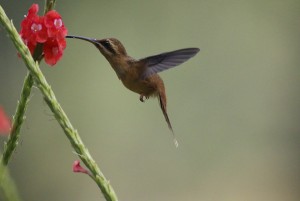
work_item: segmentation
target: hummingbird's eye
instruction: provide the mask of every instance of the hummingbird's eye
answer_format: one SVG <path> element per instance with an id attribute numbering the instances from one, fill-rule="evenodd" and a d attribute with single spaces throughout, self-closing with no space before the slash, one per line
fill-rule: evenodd
<path id="1" fill-rule="evenodd" d="M 113 47 L 112 46 L 110 41 L 108 40 L 104 40 L 100 42 L 105 48 L 106 50 L 114 54 L 116 54 L 116 53 Z"/>

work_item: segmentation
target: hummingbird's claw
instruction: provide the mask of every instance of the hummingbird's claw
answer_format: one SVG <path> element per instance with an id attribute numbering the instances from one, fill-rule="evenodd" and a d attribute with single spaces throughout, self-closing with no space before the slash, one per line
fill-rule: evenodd
<path id="1" fill-rule="evenodd" d="M 145 101 L 144 97 L 147 99 L 149 99 L 149 96 L 144 96 L 146 95 L 141 94 L 139 99 L 140 99 L 141 102 L 144 102 Z"/>
<path id="2" fill-rule="evenodd" d="M 141 94 L 139 99 L 140 99 L 141 102 L 144 102 L 144 97 L 146 97 L 142 94 Z"/>

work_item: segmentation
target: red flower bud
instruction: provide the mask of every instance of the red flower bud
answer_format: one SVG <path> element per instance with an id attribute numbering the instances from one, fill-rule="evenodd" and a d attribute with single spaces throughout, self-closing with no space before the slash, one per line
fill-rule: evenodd
<path id="1" fill-rule="evenodd" d="M 11 128 L 11 122 L 10 120 L 5 113 L 2 107 L 0 105 L 0 135 L 4 135 L 7 134 L 7 136 L 10 132 Z"/>
<path id="2" fill-rule="evenodd" d="M 78 172 L 82 173 L 89 174 L 89 171 L 84 168 L 81 166 L 80 167 L 80 162 L 81 161 L 77 160 L 75 162 L 74 160 L 73 167 L 73 172 Z"/>

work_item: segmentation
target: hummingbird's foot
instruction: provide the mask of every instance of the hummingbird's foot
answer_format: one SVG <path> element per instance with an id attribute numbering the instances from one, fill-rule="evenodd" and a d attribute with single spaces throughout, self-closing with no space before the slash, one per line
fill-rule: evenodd
<path id="1" fill-rule="evenodd" d="M 145 95 L 141 94 L 139 99 L 140 99 L 141 102 L 144 102 L 144 96 Z"/>
<path id="2" fill-rule="evenodd" d="M 140 99 L 141 102 L 144 102 L 145 101 L 144 97 L 147 99 L 149 99 L 149 96 L 144 96 L 146 95 L 141 94 L 139 99 Z"/>

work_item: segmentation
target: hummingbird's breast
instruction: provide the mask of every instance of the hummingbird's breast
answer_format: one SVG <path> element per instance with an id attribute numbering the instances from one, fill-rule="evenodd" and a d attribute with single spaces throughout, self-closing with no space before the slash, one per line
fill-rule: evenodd
<path id="1" fill-rule="evenodd" d="M 164 85 L 162 80 L 159 76 L 158 74 L 154 74 L 144 79 L 143 80 L 141 75 L 143 72 L 143 67 L 138 65 L 140 64 L 130 57 L 126 58 L 128 59 L 121 59 L 116 62 L 115 61 L 111 62 L 111 64 L 120 79 L 125 87 L 132 91 L 141 95 L 141 94 L 147 96 L 155 96 L 157 95 L 160 88 L 164 88 Z"/>
<path id="2" fill-rule="evenodd" d="M 146 96 L 156 96 L 158 92 L 159 87 L 162 86 L 163 86 L 163 82 L 160 77 L 156 74 L 153 75 L 145 79 L 141 79 L 140 76 L 136 75 L 132 75 L 126 74 L 127 75 L 123 78 L 125 79 L 121 79 L 125 87 L 132 91 L 136 93 L 145 95 Z"/>

